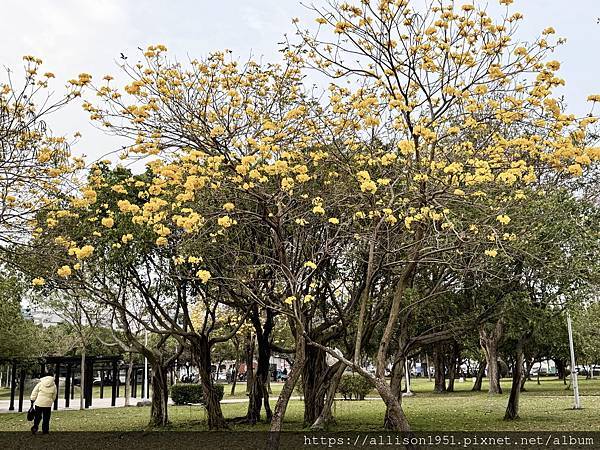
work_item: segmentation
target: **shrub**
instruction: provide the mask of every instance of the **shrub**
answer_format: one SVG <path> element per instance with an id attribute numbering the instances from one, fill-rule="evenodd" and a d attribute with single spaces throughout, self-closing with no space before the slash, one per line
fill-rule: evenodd
<path id="1" fill-rule="evenodd" d="M 344 374 L 342 377 L 338 386 L 338 392 L 343 395 L 344 399 L 352 399 L 353 397 L 357 400 L 363 400 L 368 393 L 373 387 L 372 383 L 364 377 L 356 374 Z"/>
<path id="2" fill-rule="evenodd" d="M 203 394 L 203 389 L 201 384 L 193 383 L 179 383 L 172 386 L 170 392 L 171 398 L 175 405 L 181 405 L 193 403 L 204 403 Z M 218 395 L 219 401 L 224 397 L 224 385 L 214 385 Z"/>

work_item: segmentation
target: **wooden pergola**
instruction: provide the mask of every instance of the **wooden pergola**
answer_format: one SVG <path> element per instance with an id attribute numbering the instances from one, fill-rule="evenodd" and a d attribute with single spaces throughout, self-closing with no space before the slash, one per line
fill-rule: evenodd
<path id="1" fill-rule="evenodd" d="M 84 383 L 84 396 L 86 409 L 92 406 L 93 395 L 94 374 L 100 370 L 100 398 L 104 398 L 104 390 L 107 385 L 106 381 L 109 377 L 111 392 L 111 406 L 116 406 L 116 400 L 119 396 L 120 384 L 120 375 L 122 370 L 127 370 L 127 365 L 123 364 L 123 359 L 121 355 L 114 356 L 89 356 L 85 357 L 83 370 L 85 378 Z M 70 401 L 74 399 L 76 374 L 81 374 L 81 357 L 75 356 L 52 356 L 44 358 L 38 358 L 37 362 L 40 368 L 39 375 L 44 376 L 46 366 L 53 365 L 55 382 L 58 390 L 60 386 L 61 370 L 66 367 L 64 396 L 65 408 L 70 408 Z M 26 376 L 32 365 L 31 359 L 1 358 L 0 363 L 9 363 L 11 367 L 10 398 L 9 410 L 15 411 L 15 400 L 18 386 L 18 411 L 23 412 L 24 393 Z M 141 391 L 141 397 L 145 396 L 144 388 L 146 376 L 143 365 L 134 365 L 132 371 L 131 396 L 137 398 L 137 386 L 138 372 L 142 372 Z M 58 395 L 55 400 L 53 409 L 58 410 Z"/>

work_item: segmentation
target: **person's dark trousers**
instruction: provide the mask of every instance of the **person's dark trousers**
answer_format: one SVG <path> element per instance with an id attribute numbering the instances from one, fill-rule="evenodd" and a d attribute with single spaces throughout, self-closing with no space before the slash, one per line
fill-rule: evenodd
<path id="1" fill-rule="evenodd" d="M 37 432 L 39 425 L 40 421 L 42 421 L 42 433 L 49 433 L 49 426 L 52 408 L 50 407 L 43 407 L 35 406 L 35 413 L 34 424 L 32 430 Z"/>

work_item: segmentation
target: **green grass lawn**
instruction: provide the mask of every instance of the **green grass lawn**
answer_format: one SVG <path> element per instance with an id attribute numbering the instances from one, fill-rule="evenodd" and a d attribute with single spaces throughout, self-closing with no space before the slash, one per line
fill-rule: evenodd
<path id="1" fill-rule="evenodd" d="M 566 390 L 561 380 L 543 379 L 541 385 L 531 382 L 527 384 L 528 391 L 522 394 L 520 411 L 521 419 L 508 422 L 502 420 L 508 397 L 509 383 L 503 382 L 504 394 L 490 397 L 485 391 L 476 393 L 470 392 L 471 382 L 456 383 L 458 393 L 436 394 L 431 393 L 432 384 L 426 380 L 416 379 L 413 384 L 414 397 L 404 399 L 403 406 L 414 430 L 419 431 L 507 431 L 511 430 L 524 431 L 600 431 L 600 380 L 581 380 L 582 410 L 572 411 L 572 391 Z M 53 413 L 52 429 L 58 431 L 140 431 L 146 428 L 149 416 L 149 407 L 132 407 L 78 411 L 60 411 Z M 368 431 L 381 430 L 384 413 L 384 405 L 380 400 L 348 401 L 335 401 L 335 415 L 338 422 L 330 431 L 344 431 L 355 430 Z M 172 430 L 193 431 L 207 430 L 203 410 L 197 407 L 175 406 L 169 408 Z M 298 430 L 302 428 L 303 405 L 301 400 L 292 400 L 289 405 L 285 422 L 285 430 Z M 0 415 L 0 431 L 15 431 L 28 429 L 25 414 L 7 413 Z M 225 417 L 229 418 L 244 415 L 247 403 L 222 404 Z M 236 430 L 267 430 L 267 424 L 259 424 L 253 428 L 246 426 L 232 426 Z"/>

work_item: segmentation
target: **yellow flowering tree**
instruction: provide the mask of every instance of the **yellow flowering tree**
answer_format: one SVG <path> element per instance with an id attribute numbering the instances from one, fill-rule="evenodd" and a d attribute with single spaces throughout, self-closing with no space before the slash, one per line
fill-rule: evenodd
<path id="1" fill-rule="evenodd" d="M 600 157 L 588 129 L 597 119 L 593 117 L 578 118 L 565 112 L 563 103 L 553 95 L 553 89 L 565 83 L 557 74 L 560 64 L 548 56 L 562 40 L 553 38 L 554 30 L 548 27 L 534 43 L 515 42 L 514 36 L 522 14 L 509 12 L 497 21 L 476 5 L 442 5 L 432 1 L 423 10 L 409 0 L 372 2 L 368 0 L 354 3 L 332 3 L 328 8 L 314 8 L 319 26 L 318 32 L 298 31 L 313 67 L 333 78 L 351 79 L 350 87 L 331 85 L 330 106 L 341 114 L 335 136 L 347 136 L 343 143 L 350 148 L 360 148 L 368 136 L 376 137 L 381 146 L 357 153 L 347 171 L 355 172 L 357 191 L 372 196 L 379 218 L 389 217 L 389 225 L 396 220 L 402 224 L 390 247 L 381 247 L 377 226 L 370 225 L 369 254 L 376 255 L 386 248 L 395 253 L 396 275 L 387 320 L 379 344 L 374 378 L 355 363 L 361 346 L 356 344 L 354 361 L 339 357 L 373 380 L 388 407 L 389 426 L 402 431 L 409 428 L 398 400 L 392 396 L 384 376 L 390 342 L 397 329 L 404 295 L 420 264 L 447 264 L 464 246 L 472 254 L 483 230 L 488 243 L 480 253 L 491 260 L 499 255 L 498 246 L 512 217 L 505 211 L 523 198 L 525 190 L 537 191 L 545 183 L 567 185 L 573 177 L 580 177 Z M 371 299 L 363 294 L 357 329 L 358 344 Z M 375 209 L 354 212 L 361 216 L 375 216 Z"/>
<path id="2" fill-rule="evenodd" d="M 80 95 L 80 90 L 86 79 L 71 80 L 76 84 L 70 84 L 65 95 L 52 95 L 50 88 L 54 74 L 50 72 L 43 72 L 42 61 L 38 58 L 31 56 L 24 56 L 24 78 L 16 79 L 11 71 L 7 71 L 6 77 L 0 83 L 0 165 L 2 172 L 0 179 L 0 246 L 24 241 L 34 225 L 32 221 L 37 210 L 55 200 L 65 186 L 70 187 L 72 182 L 71 175 L 74 167 L 82 163 L 78 158 L 71 158 L 69 147 L 76 138 L 77 134 L 71 139 L 53 135 L 46 121 L 56 111 Z"/>

